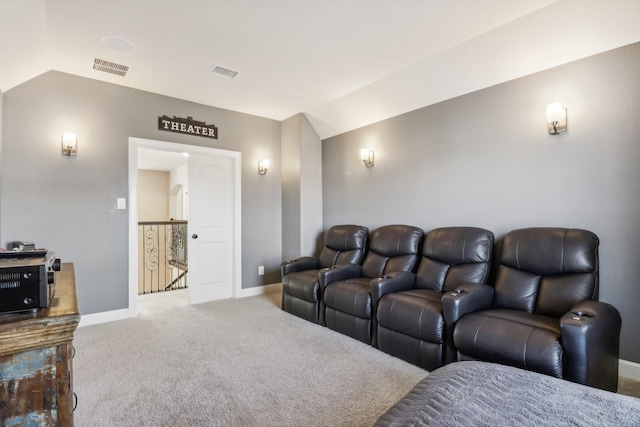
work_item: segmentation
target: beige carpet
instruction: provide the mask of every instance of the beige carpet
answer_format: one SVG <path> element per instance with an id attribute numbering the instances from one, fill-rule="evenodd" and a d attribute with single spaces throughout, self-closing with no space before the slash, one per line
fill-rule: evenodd
<path id="1" fill-rule="evenodd" d="M 75 336 L 74 389 L 78 395 L 78 406 L 75 412 L 75 426 L 369 426 L 418 382 L 427 372 L 347 337 L 280 311 L 280 294 L 276 294 L 188 306 L 186 290 L 140 297 L 138 318 L 80 328 Z M 621 378 L 619 392 L 640 398 L 640 382 Z"/>
<path id="2" fill-rule="evenodd" d="M 174 296 L 156 294 L 142 302 L 138 318 L 79 328 L 75 336 L 74 389 L 78 396 L 78 406 L 75 412 L 75 426 L 369 426 L 418 382 L 427 372 L 350 338 L 283 312 L 279 307 L 279 296 L 261 296 L 188 306 L 184 296 L 176 302 L 169 301 Z"/>

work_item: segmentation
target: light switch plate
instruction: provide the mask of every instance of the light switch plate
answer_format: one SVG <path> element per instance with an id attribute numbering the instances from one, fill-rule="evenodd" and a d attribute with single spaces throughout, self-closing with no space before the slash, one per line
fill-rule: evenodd
<path id="1" fill-rule="evenodd" d="M 117 198 L 117 208 L 118 210 L 122 210 L 126 209 L 126 199 L 124 198 Z"/>

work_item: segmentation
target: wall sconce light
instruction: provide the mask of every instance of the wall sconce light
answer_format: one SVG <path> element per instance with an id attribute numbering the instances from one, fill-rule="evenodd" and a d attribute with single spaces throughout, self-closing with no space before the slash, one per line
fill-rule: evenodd
<path id="1" fill-rule="evenodd" d="M 567 131 L 567 123 L 566 110 L 561 103 L 554 103 L 547 105 L 546 111 L 547 115 L 548 129 L 549 134 L 558 134 Z"/>
<path id="2" fill-rule="evenodd" d="M 361 149 L 360 153 L 362 161 L 366 167 L 372 167 L 374 164 L 374 151 L 370 149 Z"/>
<path id="3" fill-rule="evenodd" d="M 77 153 L 77 138 L 75 134 L 71 133 L 65 132 L 62 137 L 62 153 L 68 156 L 75 156 Z"/>
<path id="4" fill-rule="evenodd" d="M 266 174 L 268 170 L 270 165 L 270 161 L 268 159 L 258 160 L 258 172 L 260 175 L 264 175 Z"/>

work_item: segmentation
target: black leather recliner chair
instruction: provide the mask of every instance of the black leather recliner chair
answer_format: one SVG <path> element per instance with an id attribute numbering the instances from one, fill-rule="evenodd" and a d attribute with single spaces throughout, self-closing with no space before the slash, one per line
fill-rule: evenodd
<path id="1" fill-rule="evenodd" d="M 320 270 L 319 275 L 319 281 L 324 297 L 326 326 L 334 330 L 357 339 L 368 344 L 373 344 L 375 325 L 375 314 L 373 310 L 371 296 L 371 283 L 388 274 L 401 271 L 412 271 L 417 262 L 419 247 L 424 231 L 418 228 L 404 225 L 389 225 L 378 228 L 370 234 L 369 247 L 362 265 L 339 266 Z"/>
<path id="2" fill-rule="evenodd" d="M 360 264 L 364 256 L 368 234 L 368 228 L 356 225 L 338 225 L 332 227 L 326 232 L 324 246 L 318 258 L 312 257 L 302 257 L 294 260 L 286 261 L 281 264 L 282 284 L 283 288 L 282 299 L 282 309 L 297 316 L 316 323 L 324 324 L 322 313 L 324 312 L 324 305 L 318 282 L 318 271 L 323 268 L 341 264 Z"/>
<path id="3" fill-rule="evenodd" d="M 466 227 L 448 227 L 435 229 L 426 234 L 421 259 L 416 273 L 391 273 L 389 278 L 372 283 L 373 302 L 377 304 L 377 343 L 380 350 L 428 370 L 433 370 L 457 359 L 457 352 L 453 344 L 453 332 L 455 323 L 443 315 L 442 299 L 443 293 L 452 291 L 464 283 L 487 284 L 494 241 L 493 233 L 485 229 Z"/>
<path id="4" fill-rule="evenodd" d="M 585 230 L 557 228 L 531 228 L 511 231 L 504 238 L 494 288 L 482 285 L 465 285 L 443 297 L 444 312 L 459 318 L 454 331 L 454 343 L 458 351 L 458 360 L 481 360 L 510 365 L 610 391 L 617 391 L 619 343 L 621 320 L 619 313 L 612 305 L 597 301 L 599 288 L 598 253 L 599 240 L 595 234 Z"/>

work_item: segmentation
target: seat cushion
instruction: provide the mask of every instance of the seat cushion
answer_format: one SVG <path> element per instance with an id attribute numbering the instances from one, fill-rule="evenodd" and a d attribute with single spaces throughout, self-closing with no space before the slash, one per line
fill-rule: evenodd
<path id="1" fill-rule="evenodd" d="M 560 336 L 561 332 L 558 319 L 537 314 L 505 309 L 496 309 L 467 314 L 457 322 L 454 332 L 454 343 L 460 355 L 459 360 L 475 359 L 488 360 L 550 375 L 562 378 L 563 368 L 563 353 Z"/>
<path id="2" fill-rule="evenodd" d="M 391 330 L 419 339 L 435 343 L 442 343 L 443 339 L 444 324 L 441 301 L 442 293 L 424 289 L 415 289 L 408 291 L 388 294 L 383 296 L 378 304 L 377 317 L 379 325 Z"/>
<path id="3" fill-rule="evenodd" d="M 341 281 L 332 282 L 325 290 L 324 301 L 326 306 L 347 314 L 366 319 L 370 319 L 372 311 L 371 304 L 371 292 L 369 282 L 369 278 L 362 277 Z"/>
<path id="4" fill-rule="evenodd" d="M 285 276 L 282 283 L 283 287 L 283 293 L 309 302 L 318 302 L 319 293 L 318 276 L 318 269 L 290 273 Z"/>

